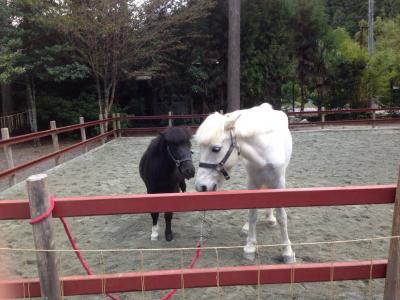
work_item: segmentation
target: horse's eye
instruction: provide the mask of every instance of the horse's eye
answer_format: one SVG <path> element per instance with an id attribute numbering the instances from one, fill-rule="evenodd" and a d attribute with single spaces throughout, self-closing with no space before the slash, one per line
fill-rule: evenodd
<path id="1" fill-rule="evenodd" d="M 212 148 L 212 152 L 218 153 L 219 151 L 220 153 L 221 147 L 222 146 L 213 146 Z"/>
<path id="2" fill-rule="evenodd" d="M 191 152 L 190 150 L 191 154 L 194 154 L 194 151 L 191 150 Z"/>

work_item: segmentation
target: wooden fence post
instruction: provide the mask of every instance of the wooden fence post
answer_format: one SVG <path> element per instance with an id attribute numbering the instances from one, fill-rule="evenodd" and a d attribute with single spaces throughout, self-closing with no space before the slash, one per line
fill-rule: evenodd
<path id="1" fill-rule="evenodd" d="M 86 141 L 87 137 L 86 139 L 86 132 L 84 127 L 82 128 L 80 128 L 81 134 L 81 138 L 82 142 Z M 80 117 L 79 119 L 79 123 L 82 124 L 86 123 L 85 122 L 84 117 Z M 86 153 L 88 150 L 87 146 L 85 143 L 84 149 L 84 153 Z"/>
<path id="2" fill-rule="evenodd" d="M 113 120 L 112 127 L 113 125 L 114 137 L 115 138 L 119 137 L 118 136 L 117 125 L 117 121 L 115 120 Z M 112 118 L 116 118 L 116 114 L 114 112 L 112 115 Z"/>
<path id="3" fill-rule="evenodd" d="M 171 118 L 170 117 L 172 116 L 172 112 L 170 110 L 168 113 L 169 118 L 168 121 L 168 126 L 171 127 L 172 127 L 173 123 Z"/>
<path id="4" fill-rule="evenodd" d="M 324 129 L 325 127 L 325 115 L 326 117 L 325 113 L 322 113 L 321 116 L 321 129 Z M 321 110 L 324 111 L 325 111 L 325 107 L 322 107 Z"/>
<path id="5" fill-rule="evenodd" d="M 103 128 L 105 128 L 104 123 L 101 123 L 100 126 L 100 134 L 104 134 L 105 133 L 105 129 Z M 99 116 L 99 120 L 103 120 L 104 119 L 103 114 L 100 114 Z M 105 138 L 102 138 L 102 143 L 104 146 L 105 142 Z"/>
<path id="6" fill-rule="evenodd" d="M 117 119 L 118 117 L 117 123 L 118 137 L 122 137 L 121 122 L 121 120 L 119 119 L 121 115 L 120 113 L 116 113 Z"/>
<path id="7" fill-rule="evenodd" d="M 52 133 L 52 139 L 54 151 L 59 151 L 60 149 L 58 137 L 58 134 L 56 133 Z M 50 129 L 56 129 L 56 121 L 50 121 Z M 55 164 L 58 165 L 59 163 L 60 156 L 57 156 L 55 159 Z"/>
<path id="8" fill-rule="evenodd" d="M 35 247 L 38 250 L 51 250 L 53 251 L 37 251 L 36 254 L 42 299 L 55 300 L 61 299 L 60 284 L 56 259 L 57 254 L 53 250 L 56 250 L 54 236 L 51 214 L 50 216 L 35 224 L 32 224 L 32 228 Z M 31 218 L 35 218 L 45 213 L 49 207 L 49 195 L 46 174 L 31 175 L 27 180 L 27 184 Z"/>
<path id="9" fill-rule="evenodd" d="M 384 300 L 400 300 L 400 242 L 399 237 L 395 238 L 391 238 L 390 243 L 388 259 L 388 263 L 386 272 L 386 276 L 384 294 Z M 391 236 L 400 236 L 400 170 L 399 174 L 396 192 L 394 209 L 393 214 L 392 231 Z"/>
<path id="10" fill-rule="evenodd" d="M 375 119 L 376 121 L 376 112 L 374 109 L 372 112 L 372 128 L 375 128 L 376 124 Z"/>
<path id="11" fill-rule="evenodd" d="M 7 145 L 3 147 L 4 151 L 8 166 L 9 169 L 14 167 L 13 155 L 11 146 L 10 146 Z M 2 140 L 5 140 L 10 138 L 8 128 L 1 128 L 1 136 Z M 15 174 L 10 175 L 9 184 L 11 186 L 16 184 L 16 179 Z"/>

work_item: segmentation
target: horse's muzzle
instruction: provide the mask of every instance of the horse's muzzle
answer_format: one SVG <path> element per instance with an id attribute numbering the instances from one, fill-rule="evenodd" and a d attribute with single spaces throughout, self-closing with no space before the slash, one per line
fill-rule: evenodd
<path id="1" fill-rule="evenodd" d="M 181 166 L 181 171 L 182 175 L 186 178 L 184 179 L 190 179 L 194 177 L 195 175 L 195 167 L 194 169 L 193 165 L 187 166 L 183 166 L 185 165 Z"/>

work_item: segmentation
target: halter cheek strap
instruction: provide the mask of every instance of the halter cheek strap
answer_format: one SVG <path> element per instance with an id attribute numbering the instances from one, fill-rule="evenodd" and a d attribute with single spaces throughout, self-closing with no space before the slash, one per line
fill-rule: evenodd
<path id="1" fill-rule="evenodd" d="M 187 161 L 191 161 L 193 159 L 189 156 L 180 159 L 176 159 L 173 154 L 171 150 L 170 149 L 169 145 L 167 145 L 167 151 L 170 157 L 174 162 L 177 168 L 180 170 L 180 167 L 183 162 Z"/>
<path id="2" fill-rule="evenodd" d="M 224 176 L 225 180 L 229 180 L 231 178 L 230 177 L 227 171 L 225 170 L 224 165 L 227 161 L 235 148 L 237 149 L 238 153 L 239 156 L 240 154 L 240 149 L 234 136 L 230 131 L 231 144 L 227 152 L 224 157 L 220 162 L 216 164 L 206 163 L 201 162 L 199 163 L 199 167 L 214 169 L 219 172 Z"/>

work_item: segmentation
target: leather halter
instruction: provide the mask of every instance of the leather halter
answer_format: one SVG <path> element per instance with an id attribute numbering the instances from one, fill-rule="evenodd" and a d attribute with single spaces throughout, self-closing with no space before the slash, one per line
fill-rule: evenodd
<path id="1" fill-rule="evenodd" d="M 188 161 L 192 161 L 192 158 L 190 156 L 184 157 L 180 159 L 176 159 L 173 154 L 171 150 L 170 149 L 169 145 L 167 145 L 167 151 L 170 157 L 174 162 L 176 166 L 179 170 L 180 172 L 180 167 L 183 162 Z"/>
<path id="2" fill-rule="evenodd" d="M 237 149 L 238 153 L 239 156 L 240 154 L 240 149 L 237 143 L 236 139 L 233 135 L 231 130 L 230 132 L 231 143 L 227 152 L 223 158 L 220 162 L 215 164 L 199 162 L 199 167 L 213 169 L 219 172 L 223 175 L 226 180 L 230 180 L 230 177 L 226 170 L 225 171 L 224 165 L 227 161 L 235 148 Z"/>

